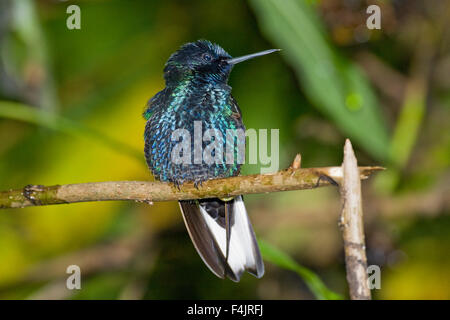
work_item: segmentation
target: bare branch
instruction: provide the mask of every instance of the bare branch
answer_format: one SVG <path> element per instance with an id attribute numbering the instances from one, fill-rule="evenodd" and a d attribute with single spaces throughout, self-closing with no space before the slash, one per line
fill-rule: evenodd
<path id="1" fill-rule="evenodd" d="M 170 201 L 218 197 L 223 198 L 245 194 L 252 194 L 307 189 L 329 185 L 333 180 L 340 181 L 344 175 L 341 167 L 323 167 L 321 168 L 290 168 L 271 174 L 241 176 L 205 181 L 198 189 L 191 183 L 186 183 L 178 189 L 173 184 L 158 182 L 134 181 L 118 181 L 87 183 L 49 186 L 31 185 L 19 189 L 0 192 L 0 208 L 18 208 L 44 205 L 94 201 L 127 200 L 143 202 Z M 359 167 L 359 178 L 366 179 L 371 173 L 384 169 L 380 167 Z M 295 167 L 299 166 L 299 161 L 295 161 Z M 320 177 L 327 177 L 332 179 L 320 179 Z"/>
<path id="2" fill-rule="evenodd" d="M 347 276 L 350 292 L 350 298 L 353 300 L 371 300 L 371 293 L 368 285 L 367 268 L 367 261 L 365 249 L 365 245 L 363 221 L 360 174 L 357 165 L 357 161 L 350 142 L 347 138 L 344 149 L 344 160 L 342 165 L 343 175 L 341 186 L 341 194 L 343 206 L 340 224 L 343 235 Z"/>

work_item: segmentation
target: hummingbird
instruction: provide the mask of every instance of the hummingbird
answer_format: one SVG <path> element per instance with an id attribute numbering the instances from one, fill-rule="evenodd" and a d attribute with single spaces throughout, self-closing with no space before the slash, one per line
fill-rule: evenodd
<path id="1" fill-rule="evenodd" d="M 236 176 L 240 173 L 241 163 L 236 159 L 227 162 L 224 156 L 218 155 L 220 161 L 209 162 L 203 161 L 195 161 L 195 149 L 200 146 L 204 149 L 208 144 L 204 141 L 188 141 L 185 149 L 177 150 L 177 144 L 181 142 L 172 136 L 178 128 L 187 134 L 181 138 L 186 139 L 195 135 L 195 123 L 200 123 L 202 130 L 214 130 L 220 134 L 214 137 L 214 142 L 224 148 L 227 141 L 227 130 L 245 129 L 240 108 L 231 93 L 232 88 L 228 84 L 229 75 L 234 65 L 247 60 L 274 52 L 280 49 L 272 49 L 233 58 L 219 45 L 206 40 L 197 40 L 183 45 L 170 56 L 164 67 L 165 88 L 152 97 L 148 102 L 143 116 L 146 120 L 144 136 L 145 144 L 144 152 L 147 164 L 155 179 L 174 184 L 178 187 L 186 182 L 193 182 L 197 187 L 206 180 Z M 256 238 L 241 195 L 227 199 L 216 198 L 178 201 L 186 227 L 195 248 L 207 267 L 217 276 L 222 279 L 226 277 L 238 283 L 245 270 L 260 279 L 264 273 L 264 266 Z M 185 162 L 174 161 L 174 154 L 181 153 Z M 245 135 L 242 141 L 238 141 L 234 147 L 235 154 L 239 144 L 245 145 Z M 211 154 L 216 157 L 215 150 Z"/>

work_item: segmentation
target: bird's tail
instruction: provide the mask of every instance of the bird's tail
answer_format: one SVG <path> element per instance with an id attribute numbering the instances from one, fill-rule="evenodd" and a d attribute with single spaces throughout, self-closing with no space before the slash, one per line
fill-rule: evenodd
<path id="1" fill-rule="evenodd" d="M 179 201 L 180 206 L 186 226 L 192 241 L 197 251 L 205 263 L 214 274 L 221 278 L 227 277 L 236 282 L 239 281 L 244 271 L 247 271 L 258 278 L 262 277 L 264 273 L 264 266 L 254 232 L 248 217 L 242 197 L 238 196 L 229 201 L 225 201 L 218 199 Z"/>

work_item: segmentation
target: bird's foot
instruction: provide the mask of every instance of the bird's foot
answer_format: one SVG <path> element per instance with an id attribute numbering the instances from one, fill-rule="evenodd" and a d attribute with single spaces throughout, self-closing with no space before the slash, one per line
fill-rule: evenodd
<path id="1" fill-rule="evenodd" d="M 183 183 L 184 182 L 177 181 L 173 181 L 174 186 L 176 187 L 179 192 L 181 190 L 181 186 Z"/>
<path id="2" fill-rule="evenodd" d="M 201 188 L 203 185 L 203 180 L 196 180 L 198 181 L 194 181 L 194 186 L 198 191 L 200 185 Z"/>

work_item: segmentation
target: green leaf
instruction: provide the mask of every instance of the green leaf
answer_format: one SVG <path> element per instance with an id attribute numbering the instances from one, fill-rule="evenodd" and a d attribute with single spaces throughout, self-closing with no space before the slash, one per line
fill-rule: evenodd
<path id="1" fill-rule="evenodd" d="M 307 96 L 314 106 L 334 121 L 343 133 L 347 135 L 373 156 L 380 160 L 386 159 L 389 153 L 388 134 L 384 124 L 376 97 L 366 78 L 357 66 L 338 54 L 335 49 L 329 42 L 321 22 L 318 18 L 313 6 L 304 0 L 250 0 L 263 30 L 267 35 L 279 48 L 283 49 L 282 54 L 294 69 Z"/>
<path id="2" fill-rule="evenodd" d="M 343 299 L 340 295 L 330 290 L 326 286 L 316 274 L 312 271 L 307 268 L 300 265 L 288 255 L 264 241 L 260 240 L 258 241 L 263 258 L 268 261 L 282 268 L 296 272 L 305 282 L 309 289 L 310 289 L 317 299 L 326 300 L 334 300 Z"/>

